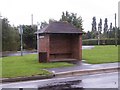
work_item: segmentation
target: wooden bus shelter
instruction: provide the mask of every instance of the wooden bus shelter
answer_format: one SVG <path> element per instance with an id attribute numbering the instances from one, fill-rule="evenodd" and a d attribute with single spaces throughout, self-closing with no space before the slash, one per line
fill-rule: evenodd
<path id="1" fill-rule="evenodd" d="M 82 32 L 78 29 L 74 27 L 74 26 L 67 22 L 53 22 L 51 23 L 44 28 L 39 30 L 36 32 L 39 38 L 39 46 L 38 50 L 39 54 L 39 62 L 45 62 L 58 61 L 77 60 L 82 60 Z"/>

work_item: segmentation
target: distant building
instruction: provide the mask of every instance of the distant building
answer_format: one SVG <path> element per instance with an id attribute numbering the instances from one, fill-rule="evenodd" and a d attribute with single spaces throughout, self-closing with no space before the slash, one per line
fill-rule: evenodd
<path id="1" fill-rule="evenodd" d="M 120 0 L 118 3 L 118 26 L 120 29 Z"/>

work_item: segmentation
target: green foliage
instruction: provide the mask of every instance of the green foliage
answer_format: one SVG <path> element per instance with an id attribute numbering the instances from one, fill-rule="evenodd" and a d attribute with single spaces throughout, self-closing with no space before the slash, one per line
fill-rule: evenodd
<path id="1" fill-rule="evenodd" d="M 60 20 L 61 21 L 65 21 L 74 25 L 74 26 L 82 31 L 83 29 L 82 24 L 83 20 L 82 22 L 82 17 L 80 15 L 78 18 L 76 13 L 70 13 L 66 11 L 67 12 L 63 12 L 62 15 L 62 16 Z"/>
<path id="2" fill-rule="evenodd" d="M 115 45 L 115 39 L 113 38 L 109 39 L 101 39 L 100 41 L 100 45 Z M 98 45 L 98 39 L 85 39 L 87 40 L 83 40 L 82 43 L 84 45 Z M 118 40 L 117 39 L 118 45 L 120 45 L 120 41 Z"/>
<path id="3" fill-rule="evenodd" d="M 117 34 L 119 41 L 120 39 L 120 28 L 118 28 Z"/>
<path id="4" fill-rule="evenodd" d="M 2 59 L 0 61 L 2 61 L 2 76 L 5 77 L 14 77 L 25 76 L 40 75 L 46 75 L 51 74 L 47 71 L 42 69 L 49 68 L 55 68 L 60 67 L 71 66 L 73 65 L 68 63 L 62 62 L 46 63 L 39 63 L 37 59 L 37 54 L 31 54 L 29 55 L 25 55 L 21 57 L 22 56 L 17 56 L 5 57 Z"/>
<path id="5" fill-rule="evenodd" d="M 92 30 L 88 32 L 84 35 L 83 34 L 83 39 L 92 39 L 101 38 L 99 39 L 103 38 L 101 39 L 105 38 L 103 39 L 108 38 L 114 38 L 118 37 L 119 39 L 120 34 L 119 36 L 119 32 L 120 32 L 118 28 L 116 30 L 115 27 L 112 26 L 112 24 L 111 22 L 109 28 L 108 25 L 108 20 L 106 17 L 104 21 L 104 26 L 102 29 L 102 19 L 100 19 L 100 23 L 99 21 L 98 26 L 96 22 L 96 17 L 93 17 L 92 20 Z M 99 27 L 96 27 L 97 26 Z"/>
<path id="6" fill-rule="evenodd" d="M 97 25 L 96 21 L 96 17 L 93 17 L 92 20 L 92 28 L 91 35 L 92 33 L 91 38 L 96 38 L 98 33 L 96 25 Z"/>
<path id="7" fill-rule="evenodd" d="M 33 25 L 35 26 L 28 25 L 24 25 L 22 26 L 23 30 L 23 37 L 24 49 L 36 49 L 37 45 L 37 39 L 35 33 L 37 30 L 37 26 Z"/>
<path id="8" fill-rule="evenodd" d="M 107 34 L 108 30 L 108 26 L 107 22 L 108 22 L 107 18 L 105 18 L 104 27 L 104 34 Z"/>
<path id="9" fill-rule="evenodd" d="M 41 29 L 47 26 L 49 24 L 45 21 L 43 22 L 41 22 L 40 29 Z M 49 23 L 51 21 L 50 19 Z"/>
<path id="10" fill-rule="evenodd" d="M 85 49 L 87 50 L 83 50 L 83 55 L 82 53 L 83 57 L 83 60 L 86 60 L 87 63 L 93 64 L 108 63 L 114 62 L 118 62 L 118 47 L 116 47 L 112 45 L 110 46 L 111 45 L 107 46 L 109 45 L 105 46 L 94 46 L 96 47 L 90 50 Z M 119 61 L 120 63 L 120 60 Z"/>
<path id="11" fill-rule="evenodd" d="M 90 39 L 94 36 L 92 36 L 92 32 L 88 31 L 87 33 L 82 35 L 82 39 L 84 40 L 85 39 Z"/>
<path id="12" fill-rule="evenodd" d="M 18 31 L 16 27 L 12 27 L 9 23 L 9 21 L 5 18 L 3 19 L 2 20 L 2 50 L 5 51 L 17 51 L 19 47 L 20 43 L 19 44 L 20 40 L 20 39 Z"/>
<path id="13" fill-rule="evenodd" d="M 96 22 L 96 17 L 93 17 L 92 20 L 93 20 L 92 23 L 92 32 L 95 33 L 96 33 L 97 30 L 96 25 L 97 25 Z"/>

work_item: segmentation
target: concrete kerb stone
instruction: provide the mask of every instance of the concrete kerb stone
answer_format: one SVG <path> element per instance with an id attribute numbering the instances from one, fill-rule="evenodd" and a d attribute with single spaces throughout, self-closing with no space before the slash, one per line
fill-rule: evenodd
<path id="1" fill-rule="evenodd" d="M 120 67 L 110 67 L 112 68 L 108 68 L 96 69 L 91 69 L 81 70 L 77 70 L 64 72 L 57 73 L 56 72 L 55 77 L 60 77 L 71 76 L 75 75 L 73 76 L 82 75 L 87 75 L 94 74 L 107 73 L 114 72 L 118 72 L 118 71 L 120 68 Z"/>
<path id="2" fill-rule="evenodd" d="M 2 83 L 10 82 L 14 82 L 23 81 L 34 80 L 45 79 L 49 79 L 54 77 L 54 75 L 52 74 L 50 75 L 46 75 L 48 76 L 42 75 L 43 76 L 39 75 L 31 76 L 27 77 L 23 77 L 11 78 L 2 79 Z"/>
<path id="3" fill-rule="evenodd" d="M 114 72 L 118 72 L 118 71 L 120 68 L 120 67 L 110 67 L 112 68 L 107 68 L 97 69 L 93 69 L 79 70 L 68 71 L 66 72 L 54 73 L 50 72 L 53 74 L 45 76 L 44 74 L 44 76 L 38 75 L 34 76 L 24 77 L 10 78 L 2 79 L 2 83 L 13 82 L 24 81 L 33 80 L 48 79 L 55 77 L 65 77 L 70 76 L 85 75 L 96 74 L 105 73 Z"/>

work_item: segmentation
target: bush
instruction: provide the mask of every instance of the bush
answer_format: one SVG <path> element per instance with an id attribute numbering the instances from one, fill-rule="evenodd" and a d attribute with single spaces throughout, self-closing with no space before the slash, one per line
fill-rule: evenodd
<path id="1" fill-rule="evenodd" d="M 20 45 L 20 39 L 19 34 L 17 28 L 18 27 L 14 27 L 10 25 L 8 20 L 5 18 L 3 19 L 2 20 L 2 51 L 17 51 Z"/>
<path id="2" fill-rule="evenodd" d="M 115 45 L 115 39 L 113 38 L 109 39 L 101 39 L 100 41 L 100 45 Z M 83 40 L 82 43 L 84 45 L 98 45 L 98 39 L 85 39 L 87 40 Z M 120 41 L 118 40 L 117 39 L 118 45 L 120 45 Z"/>

